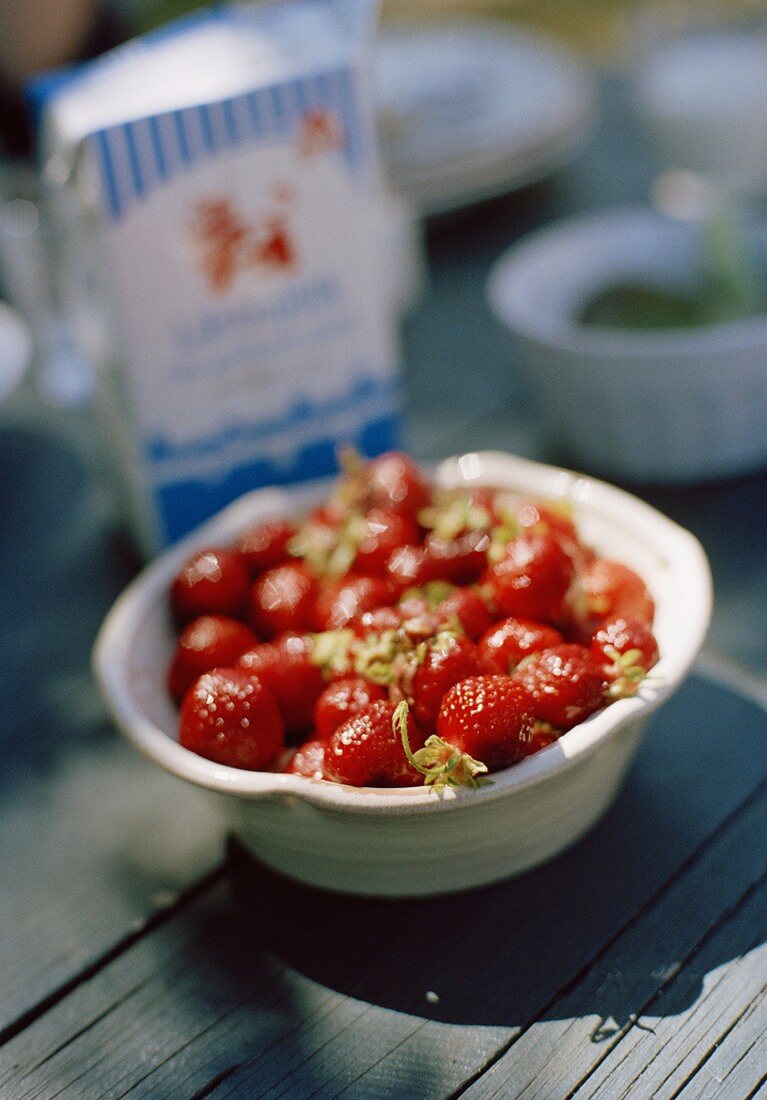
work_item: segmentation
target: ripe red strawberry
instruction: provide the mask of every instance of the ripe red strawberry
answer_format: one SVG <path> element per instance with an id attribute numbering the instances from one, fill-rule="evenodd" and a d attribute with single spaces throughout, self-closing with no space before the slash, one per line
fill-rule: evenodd
<path id="1" fill-rule="evenodd" d="M 565 598 L 575 574 L 575 565 L 557 537 L 551 534 L 524 532 L 508 542 L 503 558 L 489 568 L 487 576 L 492 599 L 502 614 L 554 623 L 561 621 L 565 613 Z"/>
<path id="2" fill-rule="evenodd" d="M 245 532 L 238 541 L 237 548 L 243 557 L 252 577 L 256 577 L 265 571 L 282 563 L 288 559 L 287 544 L 296 533 L 297 527 L 292 523 L 283 519 L 271 519 L 258 523 Z"/>
<path id="3" fill-rule="evenodd" d="M 283 770 L 289 774 L 295 774 L 314 779 L 322 779 L 326 778 L 324 763 L 326 744 L 321 740 L 309 740 L 298 747 Z"/>
<path id="4" fill-rule="evenodd" d="M 362 519 L 356 543 L 356 553 L 351 567 L 354 572 L 371 575 L 385 574 L 387 562 L 393 552 L 400 546 L 417 543 L 420 536 L 418 524 L 412 516 L 406 512 L 380 508 L 373 508 Z"/>
<path id="5" fill-rule="evenodd" d="M 368 462 L 365 473 L 370 500 L 373 506 L 391 509 L 415 516 L 429 501 L 430 489 L 417 466 L 409 456 L 397 451 L 390 451 Z"/>
<path id="6" fill-rule="evenodd" d="M 289 563 L 267 570 L 253 585 L 250 592 L 250 605 L 251 619 L 258 633 L 269 638 L 287 631 L 304 631 L 310 629 L 317 592 L 317 582 L 313 575 L 301 563 Z"/>
<path id="7" fill-rule="evenodd" d="M 434 731 L 443 697 L 454 684 L 471 676 L 480 675 L 486 671 L 486 667 L 476 646 L 469 638 L 461 636 L 457 637 L 444 633 L 437 636 L 433 643 L 427 643 L 426 651 L 412 678 L 412 685 L 401 685 L 403 695 L 412 697 L 413 715 L 419 728 L 429 733 Z"/>
<path id="8" fill-rule="evenodd" d="M 179 740 L 181 745 L 202 756 L 224 765 L 251 770 L 263 770 L 274 762 L 284 744 L 283 722 L 275 699 L 257 677 L 237 668 L 218 668 L 202 675 L 186 694 L 180 711 Z"/>
<path id="9" fill-rule="evenodd" d="M 487 552 L 490 545 L 490 538 L 487 533 L 480 531 L 469 531 L 450 539 L 437 538 L 432 534 L 428 535 L 424 544 L 427 552 L 429 579 L 443 579 L 459 585 L 470 584 L 477 580 L 487 565 Z"/>
<path id="10" fill-rule="evenodd" d="M 613 699 L 635 693 L 648 671 L 657 663 L 659 654 L 656 640 L 648 625 L 642 622 L 618 617 L 607 620 L 594 633 L 591 643 L 591 651 L 605 663 L 606 676 L 610 682 L 609 694 Z"/>
<path id="11" fill-rule="evenodd" d="M 312 723 L 315 704 L 324 687 L 321 669 L 312 662 L 313 643 L 311 639 L 301 634 L 285 633 L 273 642 L 260 644 L 242 654 L 237 662 L 238 666 L 257 676 L 273 695 L 279 707 L 287 732 L 295 733 L 309 728 Z"/>
<path id="12" fill-rule="evenodd" d="M 490 544 L 489 536 L 483 532 L 468 532 L 453 539 L 439 539 L 429 534 L 424 544 L 400 546 L 389 558 L 386 568 L 388 576 L 403 589 L 411 587 L 420 587 L 437 580 L 444 580 L 456 584 L 468 584 L 477 580 L 487 564 L 487 550 Z"/>
<path id="13" fill-rule="evenodd" d="M 317 509 L 302 524 L 290 544 L 293 556 L 300 559 L 316 576 L 331 572 L 335 577 L 346 571 L 353 560 L 354 548 L 347 539 L 343 539 L 343 518 L 327 509 Z"/>
<path id="14" fill-rule="evenodd" d="M 458 587 L 441 601 L 436 608 L 436 614 L 442 622 L 447 623 L 453 618 L 457 619 L 461 627 L 470 639 L 475 641 L 491 627 L 492 620 L 486 604 L 477 590 L 469 587 Z"/>
<path id="15" fill-rule="evenodd" d="M 588 615 L 597 620 L 618 617 L 636 620 L 652 625 L 654 614 L 654 603 L 644 582 L 635 572 L 623 564 L 604 558 L 596 558 L 585 566 L 580 578 Z"/>
<path id="16" fill-rule="evenodd" d="M 386 700 L 387 694 L 383 687 L 372 683 L 360 677 L 352 677 L 334 682 L 327 686 L 317 700 L 314 709 L 314 721 L 315 733 L 320 740 L 325 740 L 345 721 L 375 701 Z"/>
<path id="17" fill-rule="evenodd" d="M 437 721 L 437 736 L 457 751 L 479 760 L 491 771 L 507 766 L 525 754 L 526 748 L 533 735 L 534 721 L 530 699 L 524 688 L 505 675 L 472 676 L 454 685 L 444 697 Z"/>
<path id="18" fill-rule="evenodd" d="M 657 663 L 659 654 L 656 640 L 652 632 L 645 622 L 629 619 L 619 616 L 607 620 L 595 631 L 592 639 L 591 648 L 595 654 L 610 663 L 614 661 L 616 652 L 621 655 L 625 655 L 632 650 L 638 651 L 638 661 L 647 671 Z"/>
<path id="19" fill-rule="evenodd" d="M 568 554 L 573 558 L 577 568 L 582 567 L 591 556 L 591 552 L 582 543 L 574 522 L 567 514 L 564 506 L 560 509 L 555 502 L 548 504 L 538 501 L 526 499 L 518 504 L 515 510 L 515 521 L 522 529 L 539 533 L 551 533 L 557 537 Z"/>
<path id="20" fill-rule="evenodd" d="M 217 548 L 211 548 L 197 552 L 184 564 L 172 584 L 170 594 L 171 605 L 176 619 L 183 623 L 202 615 L 217 614 L 239 617 L 244 613 L 247 603 L 250 579 L 244 560 L 240 554 L 233 550 Z"/>
<path id="21" fill-rule="evenodd" d="M 414 641 L 432 638 L 444 626 L 443 617 L 434 610 L 428 599 L 413 594 L 396 605 L 400 615 L 400 630 Z"/>
<path id="22" fill-rule="evenodd" d="M 366 462 L 353 448 L 346 448 L 340 456 L 342 475 L 331 500 L 333 507 L 346 514 L 357 512 L 366 512 L 376 508 L 405 513 L 413 517 L 430 501 L 430 489 L 413 460 L 404 453 L 393 451 Z"/>
<path id="23" fill-rule="evenodd" d="M 348 508 L 344 503 L 335 497 L 331 497 L 323 503 L 311 510 L 307 518 L 307 523 L 316 523 L 336 530 L 348 516 Z"/>
<path id="24" fill-rule="evenodd" d="M 487 521 L 491 524 L 500 520 L 498 490 L 490 487 L 477 486 L 466 491 L 470 509 L 476 509 L 486 512 Z M 470 522 L 467 526 L 473 526 Z"/>
<path id="25" fill-rule="evenodd" d="M 386 575 L 395 586 L 401 591 L 411 587 L 420 587 L 433 580 L 437 579 L 437 569 L 427 549 L 424 545 L 411 544 L 398 547 L 391 555 L 387 562 L 386 569 Z"/>
<path id="26" fill-rule="evenodd" d="M 536 723 L 532 737 L 525 747 L 525 755 L 530 756 L 559 740 L 560 732 L 544 724 Z"/>
<path id="27" fill-rule="evenodd" d="M 394 707 L 387 701 L 378 701 L 372 703 L 338 727 L 326 743 L 324 766 L 328 776 L 336 781 L 356 786 L 404 787 L 418 785 L 422 780 L 420 773 L 408 762 L 399 732 L 395 732 L 393 725 Z M 411 744 L 419 748 L 423 745 L 423 737 L 410 717 L 408 723 L 408 734 Z"/>
<path id="28" fill-rule="evenodd" d="M 180 700 L 191 685 L 200 675 L 214 668 L 232 666 L 245 651 L 258 643 L 258 638 L 248 626 L 240 621 L 223 615 L 206 615 L 194 619 L 182 630 L 172 659 L 168 677 L 168 686 L 173 699 Z"/>
<path id="29" fill-rule="evenodd" d="M 427 589 L 412 589 L 402 595 L 396 607 L 401 619 L 415 618 L 432 613 L 435 604 L 421 593 L 429 590 Z M 446 585 L 444 595 L 450 594 L 451 586 Z M 435 622 L 440 622 L 435 617 Z"/>
<path id="30" fill-rule="evenodd" d="M 311 620 L 313 628 L 318 631 L 340 629 L 360 614 L 392 603 L 395 595 L 389 582 L 382 577 L 372 576 L 354 576 L 348 575 L 327 584 L 320 590 L 315 603 Z"/>
<path id="31" fill-rule="evenodd" d="M 401 630 L 411 638 L 428 638 L 435 634 L 442 624 L 442 618 L 432 611 L 427 601 L 416 597 L 410 597 L 395 606 L 378 607 L 370 611 L 362 612 L 347 624 L 359 638 L 364 638 L 389 631 Z"/>
<path id="32" fill-rule="evenodd" d="M 509 674 L 523 658 L 536 651 L 561 644 L 564 640 L 562 633 L 546 624 L 527 619 L 511 617 L 493 625 L 480 639 L 478 645 L 481 653 L 494 664 L 500 673 Z"/>
<path id="33" fill-rule="evenodd" d="M 512 673 L 512 679 L 523 686 L 530 694 L 536 719 L 564 729 L 569 729 L 605 704 L 607 683 L 603 663 L 586 647 L 575 644 L 563 644 L 534 653 L 522 661 Z"/>
<path id="34" fill-rule="evenodd" d="M 396 630 L 400 625 L 402 618 L 399 608 L 388 606 L 384 606 L 361 612 L 348 622 L 347 627 L 352 630 L 359 637 L 364 637 L 371 634 L 378 634 L 388 630 Z"/>
<path id="35" fill-rule="evenodd" d="M 449 489 L 438 488 L 433 495 L 431 504 L 419 514 L 419 520 L 436 538 L 450 540 L 464 533 L 489 531 L 492 527 L 501 522 L 495 490 L 479 487 L 470 489 L 463 488 Z"/>

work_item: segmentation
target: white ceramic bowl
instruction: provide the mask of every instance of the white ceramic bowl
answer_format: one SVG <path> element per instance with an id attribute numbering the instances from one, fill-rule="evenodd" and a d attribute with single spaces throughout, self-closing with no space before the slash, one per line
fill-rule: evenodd
<path id="1" fill-rule="evenodd" d="M 492 785 L 475 790 L 361 789 L 290 775 L 244 771 L 216 764 L 181 747 L 175 739 L 176 715 L 165 689 L 166 669 L 174 642 L 166 598 L 172 577 L 190 553 L 207 545 L 227 543 L 257 519 L 299 511 L 318 499 L 318 490 L 260 490 L 245 496 L 150 565 L 120 597 L 104 623 L 94 650 L 94 667 L 100 686 L 121 730 L 148 757 L 177 776 L 223 795 L 233 830 L 265 864 L 305 882 L 334 890 L 375 895 L 429 895 L 464 889 L 504 878 L 539 864 L 571 844 L 595 823 L 611 802 L 640 739 L 647 715 L 679 686 L 701 646 L 710 616 L 712 585 L 704 552 L 691 534 L 625 492 L 571 472 L 496 453 L 480 453 L 447 460 L 437 468 L 436 478 L 442 485 L 480 484 L 513 488 L 534 496 L 572 501 L 585 539 L 604 553 L 633 566 L 647 581 L 657 605 L 656 631 L 661 653 L 659 664 L 635 697 L 618 701 L 565 734 L 559 742 L 493 777 Z"/>
<path id="2" fill-rule="evenodd" d="M 672 331 L 632 331 L 581 325 L 576 318 L 581 308 L 598 292 L 614 285 L 637 280 L 672 288 L 689 283 L 696 264 L 698 236 L 692 225 L 669 221 L 642 208 L 614 210 L 564 221 L 531 234 L 501 257 L 490 275 L 489 298 L 495 313 L 511 332 L 550 437 L 580 464 L 601 474 L 633 481 L 689 482 L 742 473 L 767 463 L 767 315 L 726 323 Z"/>

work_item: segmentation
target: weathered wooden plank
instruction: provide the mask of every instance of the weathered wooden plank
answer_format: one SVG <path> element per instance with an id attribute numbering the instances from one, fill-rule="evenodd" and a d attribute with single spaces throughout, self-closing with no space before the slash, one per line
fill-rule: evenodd
<path id="1" fill-rule="evenodd" d="M 729 1032 L 717 1045 L 716 1049 L 681 1092 L 676 1094 L 680 1100 L 716 1100 L 723 1096 L 754 1097 L 767 1078 L 767 990 L 763 987 L 760 994 Z M 742 973 L 734 976 L 739 989 L 752 982 L 754 974 L 750 966 L 757 963 L 763 979 L 767 979 L 767 961 L 764 943 L 758 961 L 751 957 L 743 961 Z M 762 905 L 767 904 L 767 898 L 762 898 Z"/>
<path id="2" fill-rule="evenodd" d="M 734 913 L 717 928 L 699 950 L 681 969 L 576 1093 L 578 1100 L 621 1100 L 686 1096 L 748 1096 L 767 1068 L 767 1064 L 758 1049 L 765 1020 L 764 990 L 767 985 L 767 884 L 763 881 Z M 750 1082 L 743 1090 L 720 1085 L 731 1072 Z M 709 1090 L 718 1080 L 721 1092 Z"/>
<path id="3" fill-rule="evenodd" d="M 275 1063 L 287 1070 L 305 1057 L 308 1042 L 321 1048 L 324 1036 L 344 1031 L 358 1016 L 374 1015 L 372 1033 L 382 1032 L 382 1050 L 407 1022 L 405 1015 L 336 994 L 281 965 L 264 950 L 252 946 L 250 923 L 229 905 L 224 889 L 201 900 L 122 956 L 7 1046 L 0 1057 L 0 1094 L 16 1098 L 67 1095 L 82 1097 L 118 1096 L 131 1087 L 133 1095 L 191 1096 L 218 1074 L 225 1074 L 243 1060 L 273 1078 Z M 63 1030 L 50 1050 L 40 1046 L 39 1028 L 53 1016 Z M 372 1052 L 363 1050 L 364 1066 Z M 87 1034 L 87 1051 L 80 1045 Z"/>
<path id="4" fill-rule="evenodd" d="M 202 794 L 160 772 L 121 741 L 110 724 L 87 672 L 91 644 L 104 614 L 137 565 L 128 552 L 121 551 L 113 529 L 114 503 L 92 476 L 88 424 L 77 425 L 78 442 L 55 437 L 44 425 L 27 424 L 0 430 L 0 516 L 0 566 L 0 876 L 0 1036 L 140 926 L 221 859 L 222 845 L 217 809 Z"/>
<path id="5" fill-rule="evenodd" d="M 678 1095 L 680 1100 L 713 1100 L 725 1096 L 756 1098 L 763 1090 L 767 1082 L 767 988 L 763 988 L 758 999 L 752 1003 L 730 1032 L 723 1038 L 710 1058 L 689 1083 Z M 765 974 L 765 964 L 762 958 L 761 969 Z"/>
<path id="6" fill-rule="evenodd" d="M 206 1019 L 234 1007 L 255 991 L 259 1012 L 253 1016 L 255 1041 L 266 1046 L 273 1028 L 292 1025 L 290 979 L 283 983 L 278 967 L 257 948 L 242 958 L 242 941 L 232 920 L 225 885 L 197 902 L 182 917 L 171 920 L 113 962 L 4 1048 L 0 1060 L 0 1094 L 17 1097 L 54 1095 L 57 1091 L 84 1097 L 114 1096 L 144 1076 L 147 1067 L 161 1062 L 169 1049 L 176 1052 L 181 1044 L 204 1032 Z M 53 1044 L 41 1045 L 33 1038 L 42 1026 L 50 1034 L 48 1024 L 55 1019 L 59 1036 Z M 88 1033 L 90 1054 L 85 1057 L 79 1038 Z"/>
<path id="7" fill-rule="evenodd" d="M 767 871 L 767 853 L 753 838 L 767 835 L 767 784 L 758 798 L 745 807 L 655 903 L 642 912 L 575 987 L 558 999 L 541 1019 L 524 1032 L 501 1059 L 465 1095 L 475 1100 L 512 1096 L 526 1100 L 540 1100 L 567 1095 L 604 1060 L 621 1060 L 621 1039 L 653 1001 L 658 992 L 719 921 Z M 723 954 L 717 962 L 706 955 L 710 968 L 741 952 L 744 940 L 732 941 L 720 934 L 716 941 Z M 641 1067 L 647 1066 L 655 1052 L 653 1039 L 641 1040 L 646 1032 L 637 1030 L 634 1040 L 645 1054 L 639 1055 Z M 652 1090 L 660 1084 L 653 1069 L 643 1071 L 642 1081 Z M 701 987 L 686 989 L 688 1003 L 697 1001 Z M 619 1083 L 612 1083 L 610 1097 L 621 1095 Z M 767 920 L 763 920 L 762 932 L 767 934 Z"/>
<path id="8" fill-rule="evenodd" d="M 232 872 L 233 900 L 198 901 L 130 948 L 10 1042 L 1 1053 L 2 1084 L 11 1095 L 91 1095 L 178 1096 L 209 1088 L 205 1095 L 321 1095 L 445 1097 L 463 1085 L 590 964 L 747 797 L 767 770 L 763 712 L 720 688 L 698 681 L 691 683 L 651 730 L 632 778 L 604 823 L 570 852 L 548 866 L 500 886 L 450 898 L 395 903 L 337 897 L 290 884 L 248 864 Z M 721 756 L 721 707 L 727 708 L 742 751 Z"/>
<path id="9" fill-rule="evenodd" d="M 346 997 L 333 1013 L 320 1018 L 308 1044 L 292 1062 L 281 1059 L 276 1068 L 271 1052 L 245 1063 L 210 1094 L 218 1098 L 262 1097 L 271 1100 L 284 1096 L 301 1100 L 314 1096 L 354 1096 L 397 1099 L 403 1097 L 448 1096 L 490 1055 L 498 1041 L 498 1029 L 441 1024 L 429 1027 L 421 1020 L 414 1030 L 412 1017 L 377 1007 L 363 1006 Z M 409 1053 L 405 1058 L 396 1057 L 400 1047 L 407 1041 Z M 363 1046 L 358 1045 L 364 1030 Z"/>
<path id="10" fill-rule="evenodd" d="M 59 701 L 57 729 L 59 747 L 47 755 L 45 767 L 26 766 L 23 760 L 5 770 L 0 808 L 0 925 L 4 930 L 0 942 L 0 1034 L 130 934 L 220 862 L 223 854 L 223 835 L 217 806 L 202 793 L 159 771 L 120 739 L 103 719 L 92 686 L 86 680 Z"/>

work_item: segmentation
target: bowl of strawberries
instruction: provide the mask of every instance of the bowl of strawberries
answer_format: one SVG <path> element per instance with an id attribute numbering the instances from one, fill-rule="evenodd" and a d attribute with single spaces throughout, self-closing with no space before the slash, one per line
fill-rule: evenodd
<path id="1" fill-rule="evenodd" d="M 520 873 L 569 847 L 599 819 L 615 796 L 651 713 L 680 685 L 702 645 L 711 613 L 711 581 L 705 554 L 693 536 L 637 498 L 593 478 L 501 453 L 471 453 L 445 460 L 427 474 L 403 453 L 391 452 L 368 461 L 347 451 L 336 482 L 292 489 L 263 489 L 248 493 L 148 566 L 120 597 L 101 628 L 94 651 L 94 671 L 118 726 L 154 762 L 193 784 L 221 793 L 232 829 L 261 861 L 290 877 L 331 890 L 382 896 L 430 895 L 466 889 Z"/>

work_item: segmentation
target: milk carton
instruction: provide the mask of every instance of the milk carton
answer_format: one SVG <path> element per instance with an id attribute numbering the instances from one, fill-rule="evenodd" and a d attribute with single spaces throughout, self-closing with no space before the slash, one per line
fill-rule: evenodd
<path id="1" fill-rule="evenodd" d="M 385 290 L 379 244 L 380 176 L 366 75 L 375 6 L 366 0 L 289 0 L 283 3 L 223 6 L 185 20 L 74 70 L 42 78 L 33 88 L 43 168 L 63 232 L 66 281 L 87 349 L 100 360 L 109 437 L 119 459 L 139 537 L 148 552 L 172 541 L 241 493 L 259 485 L 297 481 L 333 472 L 338 444 L 349 442 L 371 455 L 396 444 L 399 407 L 394 309 Z"/>

